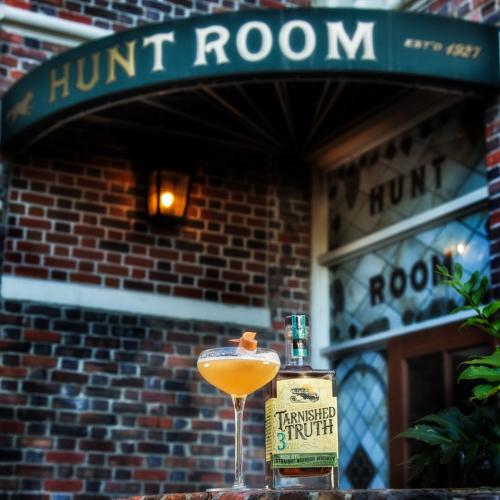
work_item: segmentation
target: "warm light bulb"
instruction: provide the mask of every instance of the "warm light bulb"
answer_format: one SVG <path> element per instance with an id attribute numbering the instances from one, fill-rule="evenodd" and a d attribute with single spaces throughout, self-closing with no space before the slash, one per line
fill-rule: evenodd
<path id="1" fill-rule="evenodd" d="M 458 254 L 464 254 L 466 249 L 465 245 L 462 243 L 458 243 L 456 249 Z"/>
<path id="2" fill-rule="evenodd" d="M 174 201 L 174 197 L 173 193 L 169 192 L 164 192 L 163 194 L 162 192 L 160 199 L 161 205 L 165 208 L 169 208 L 173 205 Z"/>

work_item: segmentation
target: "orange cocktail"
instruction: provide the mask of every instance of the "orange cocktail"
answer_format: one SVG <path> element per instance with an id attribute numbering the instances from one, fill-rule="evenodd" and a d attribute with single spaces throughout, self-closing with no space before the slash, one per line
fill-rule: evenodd
<path id="1" fill-rule="evenodd" d="M 233 404 L 235 417 L 235 472 L 233 488 L 215 489 L 208 490 L 214 492 L 242 490 L 246 489 L 243 474 L 242 431 L 243 413 L 246 397 L 272 380 L 279 370 L 280 364 L 279 356 L 272 349 L 257 349 L 256 332 L 244 332 L 240 339 L 232 339 L 239 345 L 234 347 L 224 347 L 205 350 L 199 356 L 197 363 L 198 370 L 204 379 L 209 383 L 231 396 Z"/>
<path id="2" fill-rule="evenodd" d="M 279 361 L 272 357 L 268 359 L 265 357 L 254 358 L 241 356 L 242 357 L 226 357 L 198 360 L 198 369 L 200 373 L 208 382 L 222 391 L 232 396 L 246 396 L 254 392 L 273 379 L 280 367 Z"/>

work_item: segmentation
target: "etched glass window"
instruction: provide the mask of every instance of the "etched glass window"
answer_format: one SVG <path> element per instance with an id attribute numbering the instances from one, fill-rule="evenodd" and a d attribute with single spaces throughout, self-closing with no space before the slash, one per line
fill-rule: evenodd
<path id="1" fill-rule="evenodd" d="M 480 108 L 467 106 L 444 112 L 415 127 L 408 132 L 363 155 L 350 163 L 332 171 L 329 175 L 329 249 L 335 249 L 415 215 L 472 192 L 486 184 L 484 157 L 482 116 Z"/>
<path id="2" fill-rule="evenodd" d="M 414 324 L 450 313 L 455 307 L 462 304 L 458 295 L 449 288 L 438 284 L 438 277 L 434 272 L 436 264 L 445 265 L 451 269 L 454 263 L 459 263 L 463 266 L 465 279 L 476 270 L 487 274 L 489 266 L 489 246 L 487 232 L 487 211 L 480 211 L 421 231 L 406 238 L 344 261 L 330 268 L 331 298 L 331 338 L 333 342 L 344 341 Z"/>
<path id="3" fill-rule="evenodd" d="M 387 377 L 387 366 L 385 358 L 378 352 L 368 351 L 357 355 L 350 356 L 342 360 L 336 368 L 339 394 L 340 438 L 340 487 L 344 489 L 359 488 L 382 488 L 388 485 Z"/>

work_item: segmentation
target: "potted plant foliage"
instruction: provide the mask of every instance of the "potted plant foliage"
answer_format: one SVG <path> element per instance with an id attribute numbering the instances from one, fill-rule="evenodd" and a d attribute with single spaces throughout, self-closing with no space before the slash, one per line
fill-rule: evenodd
<path id="1" fill-rule="evenodd" d="M 462 324 L 460 329 L 476 328 L 495 338 L 495 349 L 491 354 L 466 361 L 460 367 L 458 382 L 469 380 L 475 382 L 469 398 L 470 410 L 465 413 L 456 407 L 447 408 L 437 413 L 428 415 L 420 419 L 409 429 L 401 433 L 396 437 L 415 439 L 422 443 L 422 451 L 412 456 L 409 461 L 409 480 L 412 485 L 424 487 L 431 486 L 440 486 L 436 474 L 440 465 L 452 463 L 461 469 L 462 484 L 457 486 L 500 486 L 500 412 L 498 403 L 500 392 L 500 348 L 497 342 L 500 338 L 500 301 L 494 300 L 484 306 L 483 302 L 488 293 L 489 283 L 486 277 L 481 278 L 478 272 L 473 273 L 468 281 L 464 281 L 462 266 L 456 264 L 452 273 L 445 267 L 438 265 L 437 270 L 443 278 L 442 283 L 452 287 L 464 300 L 464 305 L 457 308 L 453 312 L 469 310 L 476 313 Z"/>

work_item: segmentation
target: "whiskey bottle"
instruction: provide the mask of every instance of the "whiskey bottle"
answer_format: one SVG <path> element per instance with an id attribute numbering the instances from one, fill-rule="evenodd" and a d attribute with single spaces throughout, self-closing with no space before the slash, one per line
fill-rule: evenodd
<path id="1" fill-rule="evenodd" d="M 310 325 L 307 315 L 293 315 L 285 318 L 286 363 L 270 385 L 269 396 L 265 404 L 266 479 L 268 487 L 275 489 L 285 488 L 298 489 L 324 489 L 339 488 L 337 401 L 335 387 L 335 371 L 311 369 L 309 358 Z"/>

